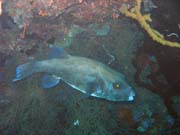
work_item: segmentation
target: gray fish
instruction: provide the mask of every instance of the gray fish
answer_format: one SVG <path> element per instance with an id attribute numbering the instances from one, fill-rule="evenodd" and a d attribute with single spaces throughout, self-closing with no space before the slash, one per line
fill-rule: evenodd
<path id="1" fill-rule="evenodd" d="M 16 76 L 13 80 L 13 82 L 23 79 L 33 74 L 34 73 L 42 72 L 49 73 L 43 77 L 42 80 L 42 87 L 45 88 L 50 88 L 56 85 L 62 80 L 69 85 L 75 89 L 81 92 L 91 96 L 105 99 L 111 101 L 133 101 L 134 99 L 135 93 L 131 86 L 129 85 L 125 79 L 125 76 L 121 73 L 115 71 L 102 63 L 83 57 L 72 56 L 68 54 L 63 52 L 65 54 L 61 55 L 62 56 L 58 58 L 54 58 L 35 62 L 31 62 L 20 65 L 16 68 Z"/>

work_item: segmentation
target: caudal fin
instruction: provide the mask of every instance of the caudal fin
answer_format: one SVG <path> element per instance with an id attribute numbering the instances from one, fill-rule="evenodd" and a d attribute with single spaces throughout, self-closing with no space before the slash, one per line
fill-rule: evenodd
<path id="1" fill-rule="evenodd" d="M 11 81 L 15 82 L 29 76 L 33 74 L 34 70 L 34 63 L 24 63 L 26 64 L 19 65 L 16 69 L 16 77 Z"/>

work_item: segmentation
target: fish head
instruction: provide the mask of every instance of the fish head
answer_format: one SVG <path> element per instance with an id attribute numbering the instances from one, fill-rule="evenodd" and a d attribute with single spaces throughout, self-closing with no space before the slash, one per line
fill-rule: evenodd
<path id="1" fill-rule="evenodd" d="M 128 83 L 125 78 L 123 74 L 116 73 L 118 74 L 115 74 L 111 76 L 110 75 L 105 77 L 103 77 L 103 80 L 104 84 L 102 88 L 102 92 L 100 93 L 99 91 L 99 94 L 102 94 L 102 97 L 107 100 L 112 101 L 133 101 L 135 96 L 135 91 L 133 89 Z"/>
<path id="2" fill-rule="evenodd" d="M 105 97 L 107 100 L 114 101 L 133 101 L 135 96 L 135 92 L 134 92 L 133 88 L 124 81 L 122 80 L 117 80 L 114 82 L 108 82 L 105 92 L 106 92 Z"/>

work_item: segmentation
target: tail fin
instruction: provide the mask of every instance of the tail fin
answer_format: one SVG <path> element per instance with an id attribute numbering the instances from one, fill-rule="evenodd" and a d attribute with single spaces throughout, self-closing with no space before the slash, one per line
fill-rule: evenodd
<path id="1" fill-rule="evenodd" d="M 18 66 L 16 69 L 16 77 L 11 81 L 15 82 L 29 76 L 33 74 L 34 70 L 34 64 L 36 63 L 32 62 L 29 62 L 31 63 L 26 63 Z"/>

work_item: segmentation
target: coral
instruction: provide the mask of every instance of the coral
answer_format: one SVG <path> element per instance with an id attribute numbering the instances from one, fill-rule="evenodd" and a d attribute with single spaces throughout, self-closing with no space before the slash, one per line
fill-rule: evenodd
<path id="1" fill-rule="evenodd" d="M 55 43 L 59 45 L 58 46 L 65 48 L 63 47 L 69 47 L 72 43 L 75 36 L 84 31 L 84 29 L 77 25 L 72 25 L 67 34 L 63 39 L 58 41 L 58 42 Z"/>
<path id="2" fill-rule="evenodd" d="M 37 134 L 40 135 L 59 134 L 63 134 L 62 127 L 63 129 L 66 119 L 66 115 L 65 113 L 66 109 L 62 104 L 57 102 L 51 101 L 52 99 L 51 97 L 46 95 L 46 92 L 39 88 L 37 83 L 35 83 L 39 81 L 32 81 L 35 80 L 30 78 L 30 79 L 27 83 L 25 82 L 18 84 L 17 89 L 14 88 L 11 92 L 15 91 L 15 95 L 13 95 L 10 97 L 12 101 L 10 105 L 1 112 L 0 128 L 1 134 L 29 134 L 33 135 Z M 0 101 L 2 100 L 0 97 Z"/>
<path id="3" fill-rule="evenodd" d="M 84 0 L 78 1 L 80 0 L 35 0 L 37 1 L 31 0 L 33 1 L 27 0 L 16 0 L 10 1 L 12 0 L 7 0 L 6 3 L 6 9 L 9 14 L 13 19 L 16 24 L 18 24 L 19 29 L 24 27 L 25 22 L 27 26 L 32 23 L 33 19 L 33 18 L 38 17 L 46 18 L 47 17 L 52 17 L 52 19 L 58 18 L 65 14 L 67 16 L 72 16 L 77 21 L 82 23 L 82 22 L 95 20 L 98 21 L 103 21 L 103 19 L 107 16 L 111 16 L 116 19 L 119 17 L 118 13 L 118 9 L 120 6 L 122 2 L 108 1 L 107 0 L 89 1 L 88 2 Z"/>
<path id="4" fill-rule="evenodd" d="M 177 113 L 180 118 L 180 97 L 177 96 L 173 96 L 171 99 L 173 103 L 173 107 Z"/>
<path id="5" fill-rule="evenodd" d="M 117 116 L 119 121 L 123 121 L 124 125 L 126 124 L 131 127 L 135 127 L 136 125 L 135 126 L 135 121 L 133 119 L 132 110 L 131 112 L 130 108 L 126 107 L 120 107 L 120 109 L 118 111 Z"/>
<path id="6" fill-rule="evenodd" d="M 107 24 L 106 24 L 102 26 L 98 25 L 100 24 L 94 23 L 96 24 L 91 24 L 87 27 L 89 27 L 89 29 L 93 30 L 96 34 L 98 36 L 104 36 L 108 34 L 110 30 L 110 26 Z"/>
<path id="7" fill-rule="evenodd" d="M 110 120 L 110 116 L 107 110 L 107 102 L 100 101 L 94 98 L 91 99 L 85 98 L 84 99 L 82 94 L 77 92 L 73 92 L 72 90 L 68 90 L 71 91 L 71 95 L 69 95 L 69 97 L 68 102 L 66 99 L 66 105 L 68 109 L 68 115 L 69 113 L 68 122 L 68 128 L 65 129 L 65 134 L 68 135 L 73 135 L 71 134 L 78 135 L 89 135 L 87 134 L 96 135 L 102 134 L 105 135 L 109 135 L 111 132 L 112 131 L 107 129 L 112 128 L 111 125 L 113 125 L 115 128 L 116 124 L 111 118 Z M 110 124 L 111 123 L 112 123 L 114 124 Z"/>
<path id="8" fill-rule="evenodd" d="M 54 4 L 61 0 L 48 1 L 44 0 L 31 1 L 33 3 L 27 3 L 21 0 L 8 1 L 8 11 L 18 25 L 24 27 L 24 33 L 25 39 L 19 38 L 19 31 L 4 30 L 0 32 L 1 36 L 1 52 L 6 52 L 11 49 L 12 51 L 17 52 L 13 54 L 12 62 L 8 61 L 10 69 L 5 72 L 10 80 L 13 78 L 15 67 L 18 63 L 23 63 L 28 59 L 23 55 L 26 53 L 34 57 L 38 54 L 46 55 L 47 48 L 41 48 L 41 44 L 45 47 L 46 42 L 53 39 L 52 43 L 58 44 L 66 48 L 70 54 L 93 58 L 106 64 L 109 63 L 109 53 L 116 57 L 109 66 L 119 71 L 123 71 L 126 75 L 127 79 L 133 86 L 137 93 L 137 97 L 135 102 L 129 104 L 123 103 L 114 103 L 94 98 L 83 98 L 85 95 L 74 90 L 62 81 L 60 85 L 49 90 L 44 90 L 39 87 L 38 81 L 41 74 L 36 75 L 15 84 L 10 84 L 13 90 L 7 90 L 8 94 L 0 98 L 0 102 L 3 101 L 3 108 L 0 113 L 1 117 L 0 122 L 0 134 L 31 134 L 46 135 L 51 134 L 82 135 L 86 134 L 95 135 L 141 134 L 136 132 L 148 132 L 150 131 L 156 133 L 160 128 L 165 129 L 164 125 L 167 111 L 160 97 L 146 89 L 137 86 L 134 79 L 134 75 L 136 71 L 132 61 L 135 57 L 138 48 L 144 38 L 143 33 L 137 29 L 137 25 L 128 23 L 126 19 L 113 20 L 113 22 L 100 23 L 97 21 L 92 22 L 93 14 L 95 18 L 103 18 L 106 14 L 109 18 L 109 9 L 112 9 L 113 5 L 109 5 L 107 0 L 89 1 L 84 2 L 78 9 L 73 8 L 64 10 L 70 0 L 66 3 Z M 57 15 L 61 14 L 65 10 L 71 14 L 67 14 L 56 22 L 56 20 L 51 23 L 51 19 Z M 145 58 L 142 64 L 147 65 L 151 61 L 156 64 L 157 59 L 153 56 Z M 80 18 L 78 21 L 83 23 L 77 23 L 67 15 L 71 15 L 77 19 Z M 113 10 L 111 14 L 117 19 L 116 11 Z M 173 119 L 168 117 L 169 124 L 173 123 Z M 137 114 L 137 123 L 132 117 Z M 150 16 L 145 15 L 146 20 L 150 20 Z M 152 31 L 163 38 L 156 30 Z M 13 4 L 21 4 L 14 8 Z M 112 21 L 110 18 L 105 21 Z M 24 10 L 27 6 L 29 10 Z M 36 5 L 31 4 L 40 2 Z M 108 4 L 102 5 L 103 2 Z M 97 4 L 98 8 L 94 9 Z M 83 0 L 79 0 L 81 4 Z M 34 14 L 30 14 L 32 10 Z M 12 13 L 16 13 L 14 17 Z M 16 54 L 18 58 L 14 58 Z M 72 22 L 68 23 L 70 19 Z M 0 87 L 7 87 L 1 85 Z M 11 11 L 18 11 L 16 12 L 10 12 Z M 7 101 L 10 99 L 9 104 Z M 120 8 L 118 6 L 114 8 Z M 61 6 L 63 8 L 57 8 Z M 85 23 L 85 21 L 90 23 Z"/>
<path id="9" fill-rule="evenodd" d="M 96 23 L 91 23 L 93 24 L 89 24 L 87 27 L 87 28 L 79 26 L 80 25 L 72 25 L 68 31 L 68 33 L 63 37 L 65 38 L 61 39 L 55 40 L 55 44 L 63 48 L 67 47 L 66 48 L 70 46 L 74 40 L 75 37 L 83 32 L 89 32 L 96 35 L 97 36 L 105 36 L 109 33 L 110 29 L 110 26 L 107 24 L 105 24 L 101 26 L 100 25 Z"/>
<path id="10" fill-rule="evenodd" d="M 141 12 L 141 4 L 142 0 L 136 0 L 136 6 L 129 11 L 127 6 L 125 4 L 120 8 L 120 12 L 124 14 L 125 16 L 129 17 L 138 21 L 142 28 L 144 28 L 144 29 L 153 40 L 161 44 L 161 45 L 165 45 L 171 47 L 180 47 L 180 43 L 174 42 L 169 41 L 165 39 L 163 35 L 156 30 L 151 27 L 148 23 L 149 22 L 153 21 L 152 20 L 150 16 L 150 14 L 145 14 L 144 16 Z"/>
<path id="11" fill-rule="evenodd" d="M 141 53 L 139 53 L 137 57 L 137 64 L 136 62 L 137 70 L 138 74 L 139 72 L 139 77 L 140 81 L 146 84 L 152 85 L 152 81 L 150 77 L 158 72 L 159 68 L 159 66 L 157 62 L 157 60 L 155 56 L 151 54 Z"/>

